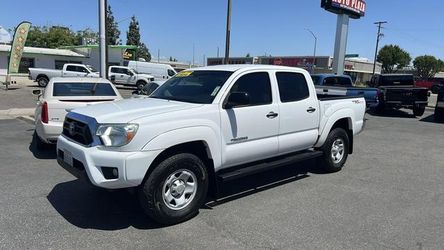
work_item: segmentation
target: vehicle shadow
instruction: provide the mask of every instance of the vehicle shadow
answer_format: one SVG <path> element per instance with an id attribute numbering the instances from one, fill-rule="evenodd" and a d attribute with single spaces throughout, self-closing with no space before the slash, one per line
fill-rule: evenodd
<path id="1" fill-rule="evenodd" d="M 444 120 L 438 121 L 439 120 L 435 120 L 435 116 L 433 114 L 431 115 L 430 115 L 426 117 L 421 119 L 420 121 L 423 122 L 431 123 L 444 124 Z"/>
<path id="2" fill-rule="evenodd" d="M 40 159 L 56 159 L 57 157 L 56 150 L 56 146 L 54 145 L 48 145 L 43 149 L 38 149 L 37 146 L 36 137 L 33 135 L 30 143 L 28 148 L 35 158 Z"/>
<path id="3" fill-rule="evenodd" d="M 74 226 L 84 229 L 95 229 L 111 231 L 124 229 L 131 227 L 144 230 L 162 228 L 163 226 L 151 220 L 143 211 L 139 204 L 137 196 L 125 190 L 108 191 L 93 187 L 85 180 L 79 179 L 68 182 L 57 184 L 47 196 L 49 202 L 61 216 Z M 250 195 L 303 179 L 309 177 L 309 173 L 325 174 L 316 163 L 316 160 L 312 160 L 299 164 L 294 164 L 286 166 L 226 183 L 222 186 L 220 199 L 209 199 L 202 209 L 211 209 L 216 206 Z"/>
<path id="4" fill-rule="evenodd" d="M 87 181 L 79 179 L 56 185 L 46 197 L 55 210 L 61 215 L 71 224 L 82 229 L 117 230 L 125 229 L 129 227 L 134 227 L 138 229 L 153 229 L 162 227 L 162 226 L 150 220 L 144 213 L 138 202 L 137 196 L 131 194 L 126 190 L 108 191 L 93 187 Z"/>
<path id="5" fill-rule="evenodd" d="M 409 111 L 405 110 L 388 109 L 381 112 L 377 112 L 373 110 L 369 110 L 367 113 L 373 116 L 382 117 L 402 118 L 417 118 L 410 112 L 409 114 Z"/>
<path id="6" fill-rule="evenodd" d="M 207 208 L 211 208 L 222 204 L 248 196 L 260 192 L 300 180 L 310 177 L 310 174 L 327 174 L 318 163 L 317 159 L 312 159 L 304 162 L 296 163 L 246 177 L 228 182 L 220 186 L 219 191 L 219 196 L 215 199 L 207 201 Z"/>

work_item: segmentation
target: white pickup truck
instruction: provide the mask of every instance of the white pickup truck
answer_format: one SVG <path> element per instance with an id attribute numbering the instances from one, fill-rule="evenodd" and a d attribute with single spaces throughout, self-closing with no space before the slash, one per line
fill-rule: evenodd
<path id="1" fill-rule="evenodd" d="M 135 70 L 128 67 L 122 66 L 110 66 L 108 76 L 110 80 L 113 84 L 119 85 L 132 86 L 136 86 L 138 90 L 142 90 L 145 85 L 155 80 L 154 76 L 146 74 L 141 74 L 139 73 Z"/>
<path id="2" fill-rule="evenodd" d="M 63 66 L 62 70 L 57 70 L 41 68 L 29 68 L 29 79 L 37 82 L 40 87 L 44 87 L 48 84 L 50 79 L 54 77 L 92 77 L 96 78 L 100 77 L 99 73 L 95 69 L 90 66 L 82 64 L 74 64 L 68 63 Z"/>
<path id="3" fill-rule="evenodd" d="M 216 193 L 221 183 L 251 174 L 311 158 L 321 158 L 321 166 L 328 171 L 339 171 L 353 151 L 353 137 L 363 130 L 366 105 L 363 97 L 318 97 L 309 73 L 303 69 L 260 65 L 227 65 L 198 68 L 180 72 L 161 86 L 148 98 L 130 99 L 73 110 L 65 118 L 63 134 L 59 137 L 57 145 L 57 157 L 60 165 L 76 176 L 87 178 L 93 185 L 108 189 L 137 187 L 141 205 L 151 218 L 161 223 L 172 224 L 187 220 L 196 214 L 206 198 L 208 190 Z"/>

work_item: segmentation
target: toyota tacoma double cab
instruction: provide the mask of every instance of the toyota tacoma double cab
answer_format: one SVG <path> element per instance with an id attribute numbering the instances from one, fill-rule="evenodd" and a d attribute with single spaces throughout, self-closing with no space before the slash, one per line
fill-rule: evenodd
<path id="1" fill-rule="evenodd" d="M 141 206 L 152 219 L 164 224 L 175 224 L 195 216 L 208 195 L 216 196 L 221 185 L 231 180 L 277 167 L 292 167 L 289 163 L 314 158 L 321 159 L 320 164 L 327 172 L 340 171 L 353 149 L 354 137 L 363 130 L 366 105 L 364 97 L 325 96 L 317 94 L 309 73 L 302 69 L 277 66 L 253 65 L 224 65 L 205 67 L 182 71 L 162 85 L 147 98 L 135 98 L 76 109 L 67 114 L 64 122 L 63 131 L 57 142 L 57 158 L 60 165 L 79 178 L 87 178 L 93 185 L 107 189 L 137 188 Z"/>

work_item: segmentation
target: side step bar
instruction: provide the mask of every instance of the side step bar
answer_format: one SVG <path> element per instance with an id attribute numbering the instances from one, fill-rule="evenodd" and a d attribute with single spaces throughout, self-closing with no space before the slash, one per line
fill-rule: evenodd
<path id="1" fill-rule="evenodd" d="M 265 171 L 283 166 L 288 165 L 292 163 L 303 161 L 319 157 L 324 154 L 320 151 L 306 150 L 308 151 L 302 151 L 301 153 L 293 154 L 268 160 L 261 161 L 255 164 L 251 164 L 238 167 L 235 167 L 235 169 L 230 171 L 230 169 L 217 173 L 218 181 L 224 182 L 233 180 Z"/>

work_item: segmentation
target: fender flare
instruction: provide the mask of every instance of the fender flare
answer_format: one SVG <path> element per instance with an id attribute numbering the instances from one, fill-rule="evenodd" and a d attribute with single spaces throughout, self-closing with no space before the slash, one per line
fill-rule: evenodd
<path id="1" fill-rule="evenodd" d="M 353 117 L 354 113 L 353 110 L 349 109 L 342 109 L 333 113 L 324 119 L 327 119 L 324 126 L 323 125 L 322 132 L 320 129 L 320 134 L 318 140 L 315 145 L 316 148 L 323 146 L 332 128 L 336 122 L 342 119 L 347 119 L 348 121 L 349 128 L 353 131 L 353 125 L 355 122 Z"/>

